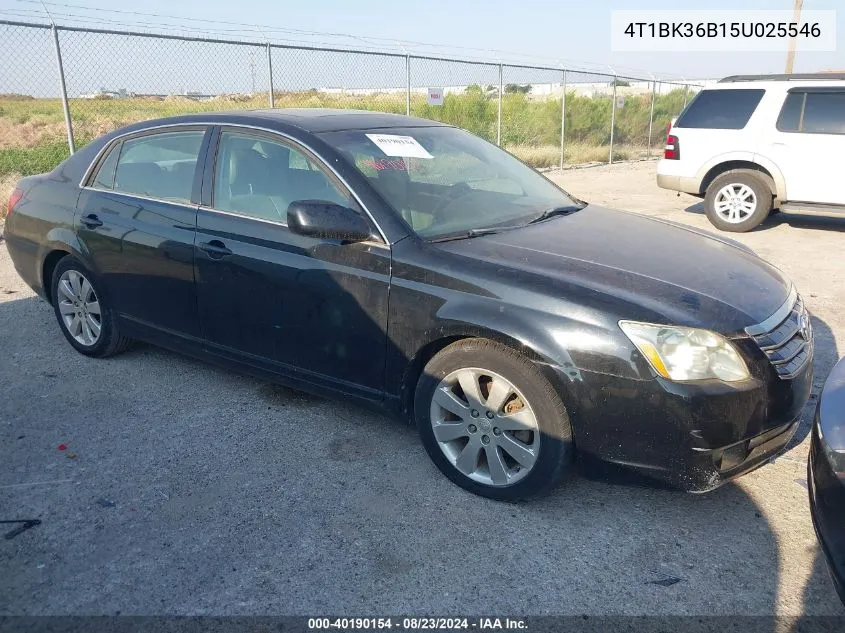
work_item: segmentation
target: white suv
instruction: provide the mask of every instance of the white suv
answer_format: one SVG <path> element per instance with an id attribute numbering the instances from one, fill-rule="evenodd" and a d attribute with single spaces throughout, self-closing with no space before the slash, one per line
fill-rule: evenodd
<path id="1" fill-rule="evenodd" d="M 723 79 L 715 86 L 702 90 L 681 114 L 669 130 L 663 159 L 659 161 L 657 181 L 660 187 L 704 197 L 707 217 L 719 229 L 743 233 L 759 225 L 775 207 L 785 211 L 802 209 L 845 214 L 845 174 L 842 167 L 845 160 L 845 74 L 820 73 L 809 75 L 734 76 Z"/>

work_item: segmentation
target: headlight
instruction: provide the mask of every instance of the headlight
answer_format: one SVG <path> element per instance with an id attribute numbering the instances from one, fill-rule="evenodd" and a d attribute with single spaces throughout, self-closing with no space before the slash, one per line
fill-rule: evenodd
<path id="1" fill-rule="evenodd" d="M 688 381 L 718 379 L 727 382 L 740 381 L 750 377 L 747 367 L 735 348 L 726 338 L 708 330 L 625 321 L 620 321 L 619 326 L 660 376 L 677 381 Z"/>

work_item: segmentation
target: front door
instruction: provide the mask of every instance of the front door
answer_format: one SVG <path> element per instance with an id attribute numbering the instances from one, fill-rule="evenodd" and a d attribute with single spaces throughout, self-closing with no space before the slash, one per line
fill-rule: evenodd
<path id="1" fill-rule="evenodd" d="M 390 247 L 377 241 L 348 244 L 294 234 L 286 226 L 286 207 L 295 200 L 320 199 L 355 207 L 351 194 L 304 149 L 275 135 L 225 129 L 220 134 L 216 152 L 211 206 L 200 208 L 197 219 L 196 260 L 197 299 L 203 336 L 222 354 L 243 354 L 254 361 L 269 361 L 279 371 L 304 381 L 321 383 L 339 390 L 377 398 L 383 389 L 390 260 Z"/>
<path id="2" fill-rule="evenodd" d="M 790 90 L 778 119 L 776 132 L 772 135 L 770 147 L 760 149 L 765 154 L 769 154 L 773 162 L 779 166 L 784 176 L 787 200 L 794 202 L 809 202 L 840 205 L 845 204 L 845 183 L 842 176 L 841 157 L 845 151 L 845 89 L 802 88 Z"/>

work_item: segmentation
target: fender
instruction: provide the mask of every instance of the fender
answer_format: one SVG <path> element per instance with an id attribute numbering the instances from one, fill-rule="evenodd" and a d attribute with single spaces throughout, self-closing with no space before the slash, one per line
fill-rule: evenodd
<path id="1" fill-rule="evenodd" d="M 91 269 L 92 262 L 90 257 L 87 256 L 83 245 L 81 244 L 76 235 L 70 228 L 63 226 L 53 227 L 46 235 L 44 244 L 39 248 L 38 257 L 38 278 L 42 288 L 49 288 L 50 280 L 44 278 L 44 265 L 47 258 L 51 252 L 58 251 L 62 251 L 73 256 L 81 261 L 87 268 Z"/>
<path id="2" fill-rule="evenodd" d="M 755 153 L 753 162 L 757 163 L 763 167 L 771 174 L 775 184 L 777 200 L 782 201 L 788 200 L 787 193 L 787 188 L 785 178 L 783 174 L 775 162 L 765 155 Z"/>
<path id="3" fill-rule="evenodd" d="M 652 379 L 650 375 L 632 360 L 635 355 L 631 346 L 614 324 L 587 323 L 514 305 L 505 305 L 474 295 L 457 293 L 439 307 L 424 327 L 405 334 L 406 347 L 397 356 L 387 358 L 387 394 L 396 394 L 405 409 L 409 410 L 417 380 L 426 362 L 444 347 L 458 339 L 478 337 L 488 338 L 518 351 L 534 361 L 560 392 L 568 406 L 574 405 L 583 391 L 583 383 L 595 374 L 606 374 L 638 380 Z"/>
<path id="4" fill-rule="evenodd" d="M 783 200 L 786 192 L 785 181 L 783 175 L 774 162 L 767 158 L 753 152 L 745 151 L 737 151 L 720 154 L 708 160 L 698 171 L 695 177 L 700 184 L 699 187 L 703 184 L 705 178 L 711 170 L 721 164 L 731 162 L 745 162 L 759 165 L 765 169 L 771 174 L 775 187 L 775 193 L 777 198 Z"/>

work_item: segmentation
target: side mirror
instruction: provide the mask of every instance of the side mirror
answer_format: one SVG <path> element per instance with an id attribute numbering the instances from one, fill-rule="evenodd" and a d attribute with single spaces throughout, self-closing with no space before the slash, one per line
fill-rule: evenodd
<path id="1" fill-rule="evenodd" d="M 317 200 L 301 200 L 290 203 L 287 213 L 287 220 L 288 228 L 295 233 L 306 236 L 327 239 L 333 239 L 348 242 L 357 242 L 369 240 L 372 236 L 370 227 L 366 220 L 355 210 L 332 202 Z"/>

